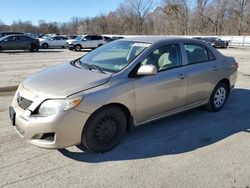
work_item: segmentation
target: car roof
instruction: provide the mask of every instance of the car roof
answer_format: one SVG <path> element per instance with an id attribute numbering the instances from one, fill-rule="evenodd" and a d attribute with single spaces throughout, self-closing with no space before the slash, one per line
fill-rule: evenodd
<path id="1" fill-rule="evenodd" d="M 174 37 L 158 36 L 142 36 L 140 37 L 133 37 L 121 39 L 119 40 L 128 41 L 133 41 L 137 42 L 152 43 L 150 44 L 161 42 L 196 42 L 199 40 L 187 38 L 181 37 Z"/>
<path id="2" fill-rule="evenodd" d="M 13 34 L 11 35 L 7 35 L 3 37 L 0 38 L 1 40 L 5 39 L 9 37 L 18 36 L 23 36 L 31 38 L 33 38 L 24 34 Z"/>

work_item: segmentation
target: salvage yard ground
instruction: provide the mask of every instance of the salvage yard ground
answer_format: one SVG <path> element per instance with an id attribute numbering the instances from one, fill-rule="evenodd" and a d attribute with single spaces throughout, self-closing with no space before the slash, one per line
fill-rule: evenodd
<path id="1" fill-rule="evenodd" d="M 239 64 L 239 74 L 236 87 L 222 111 L 216 113 L 212 113 L 200 108 L 183 113 L 148 124 L 130 132 L 119 146 L 112 151 L 102 154 L 94 154 L 86 151 L 81 147 L 72 147 L 61 150 L 49 150 L 38 148 L 27 143 L 18 135 L 10 123 L 8 115 L 8 108 L 15 92 L 0 92 L 0 187 L 116 187 L 213 187 L 250 187 L 250 48 L 235 47 L 220 50 L 223 54 L 236 57 Z M 42 50 L 38 53 L 20 52 L 8 52 L 0 54 L 0 88 L 16 85 L 26 77 L 41 69 L 80 57 L 84 52 L 74 52 L 64 49 Z"/>

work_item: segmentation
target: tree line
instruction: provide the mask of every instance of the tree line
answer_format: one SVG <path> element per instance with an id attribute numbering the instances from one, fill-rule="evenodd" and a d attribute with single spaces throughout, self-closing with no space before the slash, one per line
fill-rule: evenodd
<path id="1" fill-rule="evenodd" d="M 88 33 L 122 35 L 174 35 L 250 35 L 250 0 L 167 0 L 162 0 L 159 4 L 155 4 L 155 1 L 151 0 L 126 0 L 114 11 L 92 17 L 83 18 L 79 17 L 73 17 L 70 21 L 62 23 L 54 22 L 47 22 L 43 20 L 39 21 L 38 25 L 34 25 L 29 21 L 13 21 L 12 25 L 7 25 L 0 21 L 0 31 L 18 31 L 32 33 L 46 33 L 75 34 L 84 34 Z"/>

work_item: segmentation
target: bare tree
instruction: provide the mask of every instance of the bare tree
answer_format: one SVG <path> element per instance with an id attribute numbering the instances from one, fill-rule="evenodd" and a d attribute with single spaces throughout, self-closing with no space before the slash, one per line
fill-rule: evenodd
<path id="1" fill-rule="evenodd" d="M 122 14 L 122 17 L 125 17 L 129 23 L 130 24 L 132 25 L 136 32 L 136 34 L 143 34 L 144 29 L 148 14 L 149 14 L 152 9 L 153 5 L 153 0 L 129 0 L 125 2 L 127 3 L 122 4 L 120 8 L 121 9 L 120 13 Z"/>
<path id="2" fill-rule="evenodd" d="M 211 1 L 212 0 L 197 0 L 196 11 L 196 19 L 197 21 L 195 25 L 196 25 L 196 31 L 197 33 L 195 34 L 205 34 L 207 30 L 207 20 L 205 14 L 206 16 L 206 11 L 208 10 L 207 7 Z"/>
<path id="3" fill-rule="evenodd" d="M 163 6 L 162 10 L 165 16 L 166 21 L 168 22 L 168 27 L 169 25 L 172 29 L 172 34 L 178 34 L 187 35 L 188 31 L 189 13 L 189 1 L 187 0 L 165 0 Z"/>
<path id="4" fill-rule="evenodd" d="M 242 27 L 243 19 L 245 18 L 243 18 L 245 11 L 246 8 L 248 3 L 249 3 L 249 0 L 235 0 L 234 4 L 235 4 L 234 8 L 232 8 L 232 10 L 236 15 L 238 19 L 238 35 L 241 35 L 242 33 Z"/>
<path id="5" fill-rule="evenodd" d="M 49 33 L 72 34 L 84 34 L 89 33 L 104 34 L 143 34 L 188 35 L 235 35 L 250 34 L 250 0 L 198 0 L 194 1 L 190 0 L 163 0 L 156 7 L 153 0 L 124 0 L 116 10 L 106 14 L 102 14 L 92 17 L 81 18 L 77 17 L 73 17 L 70 21 L 62 23 L 54 22 L 47 22 L 43 20 L 40 20 L 38 25 L 34 25 L 29 21 L 23 21 L 19 20 L 15 21 L 10 25 L 7 25 L 0 21 L 0 31 L 17 31 L 37 33 Z"/>

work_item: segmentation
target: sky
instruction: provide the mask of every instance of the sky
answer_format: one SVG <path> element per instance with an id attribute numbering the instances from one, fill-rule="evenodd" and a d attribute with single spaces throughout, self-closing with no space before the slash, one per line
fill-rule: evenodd
<path id="1" fill-rule="evenodd" d="M 125 2 L 124 0 L 70 0 L 72 1 L 66 0 L 38 0 L 40 1 L 34 0 L 0 0 L 0 19 L 3 23 L 8 24 L 12 24 L 14 20 L 29 21 L 33 24 L 37 25 L 39 20 L 44 20 L 48 22 L 52 22 L 54 21 L 61 22 L 65 22 L 69 21 L 73 17 L 92 17 L 99 14 L 103 13 L 107 13 L 115 10 L 119 7 L 120 3 Z"/>

